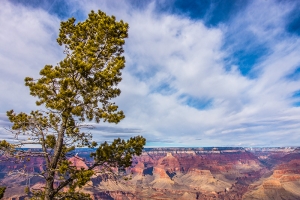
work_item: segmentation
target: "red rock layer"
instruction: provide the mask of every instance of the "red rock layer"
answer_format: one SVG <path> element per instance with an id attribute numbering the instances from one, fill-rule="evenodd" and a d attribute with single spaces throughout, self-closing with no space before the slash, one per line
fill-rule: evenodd
<path id="1" fill-rule="evenodd" d="M 71 166 L 74 166 L 78 169 L 82 169 L 80 168 L 87 169 L 88 169 L 88 166 L 85 164 L 84 159 L 83 159 L 76 155 L 76 156 L 73 157 L 68 160 L 71 162 Z"/>

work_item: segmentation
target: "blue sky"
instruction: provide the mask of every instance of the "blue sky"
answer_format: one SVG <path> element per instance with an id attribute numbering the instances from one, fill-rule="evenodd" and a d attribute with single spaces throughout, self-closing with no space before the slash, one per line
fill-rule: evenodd
<path id="1" fill-rule="evenodd" d="M 130 0 L 121 1 L 115 0 L 77 0 L 71 1 L 57 0 L 53 1 L 47 0 L 3 0 L 0 9 L 0 93 L 0 133 L 3 140 L 13 138 L 3 129 L 9 125 L 4 112 L 13 108 L 17 112 L 35 109 L 35 100 L 24 85 L 24 77 L 29 76 L 37 78 L 40 69 L 47 64 L 57 64 L 64 56 L 56 41 L 60 22 L 74 16 L 79 21 L 83 21 L 91 10 L 101 10 L 129 23 L 129 37 L 126 41 L 125 47 L 126 67 L 123 72 L 123 80 L 119 85 L 122 91 L 116 101 L 127 117 L 117 125 L 102 123 L 95 125 L 94 138 L 98 141 L 111 140 L 116 137 L 126 138 L 139 134 L 147 137 L 147 147 L 162 146 L 193 146 L 300 146 L 300 5 L 300 1 L 259 0 L 255 1 L 187 0 L 146 0 L 142 1 Z"/>

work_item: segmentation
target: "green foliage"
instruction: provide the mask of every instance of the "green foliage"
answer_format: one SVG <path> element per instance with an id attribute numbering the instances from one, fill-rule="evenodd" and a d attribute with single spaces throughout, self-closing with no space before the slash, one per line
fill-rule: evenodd
<path id="1" fill-rule="evenodd" d="M 25 194 L 29 194 L 30 192 L 30 190 L 28 186 L 27 185 L 24 189 Z"/>
<path id="2" fill-rule="evenodd" d="M 92 199 L 89 194 L 87 194 L 80 192 L 73 192 L 63 193 L 64 192 L 58 194 L 58 200 L 60 197 L 64 197 L 61 199 L 68 200 L 92 200 Z"/>
<path id="3" fill-rule="evenodd" d="M 46 170 L 40 174 L 46 179 L 45 190 L 34 192 L 34 199 L 90 199 L 89 195 L 80 193 L 76 189 L 84 186 L 94 173 L 93 169 L 100 165 L 107 167 L 127 167 L 131 165 L 132 156 L 141 154 L 145 141 L 143 137 L 139 136 L 131 138 L 127 141 L 116 138 L 112 144 L 105 142 L 91 155 L 95 161 L 88 169 L 77 169 L 69 160 L 69 153 L 77 147 L 86 147 L 94 148 L 99 144 L 92 140 L 92 134 L 88 132 L 81 132 L 82 128 L 90 128 L 83 122 L 93 120 L 98 123 L 102 121 L 112 123 L 117 123 L 125 117 L 123 111 L 118 111 L 118 106 L 110 100 L 120 95 L 121 91 L 117 86 L 121 79 L 121 71 L 125 66 L 125 59 L 122 55 L 125 40 L 128 36 L 128 24 L 121 21 L 117 22 L 114 16 L 107 16 L 103 11 L 96 12 L 92 11 L 84 22 L 75 23 L 75 17 L 62 23 L 57 41 L 59 45 L 63 46 L 66 57 L 55 66 L 47 65 L 40 71 L 40 78 L 36 79 L 25 77 L 25 85 L 29 87 L 31 95 L 37 97 L 36 105 L 43 105 L 46 109 L 45 111 L 37 110 L 27 114 L 22 112 L 18 114 L 11 110 L 6 113 L 12 124 L 12 131 L 17 136 L 21 134 L 30 136 L 27 142 L 41 145 L 43 151 L 41 155 L 46 160 Z M 0 147 L 7 148 L 12 147 L 5 141 L 0 141 Z M 54 180 L 59 180 L 59 185 L 54 187 Z M 68 187 L 68 192 L 61 192 L 64 187 Z"/>
<path id="4" fill-rule="evenodd" d="M 0 149 L 5 149 L 12 148 L 12 145 L 5 140 L 1 140 L 3 141 L 0 141 Z"/>
<path id="5" fill-rule="evenodd" d="M 0 140 L 0 154 L 12 155 L 15 151 L 15 146 L 11 144 L 5 140 Z"/>
<path id="6" fill-rule="evenodd" d="M 70 189 L 70 192 L 75 192 L 75 190 L 77 187 L 82 188 L 90 179 L 90 177 L 95 173 L 91 170 L 89 170 L 79 169 L 81 170 L 77 170 L 76 173 L 72 174 L 71 173 L 71 177 L 75 180 L 72 184 L 69 185 Z"/>
<path id="7" fill-rule="evenodd" d="M 0 199 L 2 199 L 4 195 L 6 188 L 7 187 L 0 187 Z"/>
<path id="8" fill-rule="evenodd" d="M 128 167 L 132 164 L 131 161 L 132 156 L 136 154 L 136 155 L 140 155 L 142 153 L 143 145 L 144 147 L 146 141 L 145 138 L 141 137 L 142 136 L 139 136 L 131 138 L 130 139 L 126 141 L 119 138 L 114 140 L 111 145 L 106 142 L 102 143 L 95 153 L 90 154 L 95 160 L 96 162 L 109 164 L 107 165 L 114 167 L 118 166 L 122 168 L 127 167 Z"/>
<path id="9" fill-rule="evenodd" d="M 47 65 L 40 71 L 41 78 L 36 81 L 29 77 L 25 78 L 25 83 L 30 89 L 30 94 L 39 98 L 37 105 L 45 104 L 47 108 L 61 111 L 64 117 L 69 118 L 69 123 L 74 123 L 73 116 L 78 116 L 80 120 L 84 121 L 86 119 L 91 120 L 95 119 L 98 123 L 102 119 L 109 122 L 117 123 L 125 117 L 122 111 L 117 112 L 118 106 L 113 103 L 109 102 L 109 100 L 116 97 L 121 93 L 120 89 L 115 87 L 121 80 L 121 71 L 125 66 L 125 58 L 121 55 L 124 51 L 122 46 L 125 42 L 127 36 L 128 24 L 122 21 L 116 22 L 114 16 L 110 17 L 103 12 L 99 11 L 96 13 L 92 11 L 86 21 L 75 24 L 75 17 L 61 23 L 59 37 L 57 40 L 59 44 L 65 47 L 66 58 L 62 61 L 57 66 Z M 99 101 L 102 106 L 98 107 Z"/>
<path id="10" fill-rule="evenodd" d="M 61 192 L 57 193 L 56 198 L 56 199 L 71 200 L 92 200 L 92 199 L 89 194 L 87 194 L 80 192 L 73 192 L 67 191 L 69 192 Z M 31 200 L 38 200 L 45 199 L 46 197 L 45 195 L 45 191 L 33 191 L 33 198 L 32 196 Z"/>

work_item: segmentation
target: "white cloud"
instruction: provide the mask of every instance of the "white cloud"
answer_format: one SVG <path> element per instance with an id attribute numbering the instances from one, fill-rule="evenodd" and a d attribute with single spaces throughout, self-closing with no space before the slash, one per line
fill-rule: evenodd
<path id="1" fill-rule="evenodd" d="M 1 67 L 0 80 L 0 89 L 1 97 L 0 106 L 1 112 L 14 108 L 18 110 L 26 109 L 26 111 L 34 106 L 34 99 L 29 96 L 29 90 L 24 85 L 24 78 L 27 76 L 37 77 L 40 69 L 47 64 L 55 64 L 62 56 L 61 50 L 55 41 L 58 31 L 60 21 L 55 17 L 50 15 L 43 10 L 26 8 L 21 6 L 12 5 L 10 2 L 5 1 L 1 3 L 0 12 L 0 25 L 1 29 L 0 38 L 0 63 Z"/>
<path id="2" fill-rule="evenodd" d="M 265 145 L 296 145 L 299 140 L 298 134 L 300 127 L 297 122 L 299 118 L 299 108 L 292 106 L 291 94 L 300 88 L 299 81 L 288 80 L 284 77 L 300 66 L 300 56 L 299 39 L 291 37 L 284 31 L 285 17 L 292 7 L 286 4 L 282 7 L 273 3 L 257 1 L 249 5 L 244 12 L 239 14 L 228 23 L 214 28 L 207 28 L 201 20 L 196 21 L 185 17 L 156 12 L 154 2 L 144 9 L 134 9 L 124 1 L 80 1 L 73 10 L 79 9 L 87 14 L 91 9 L 100 9 L 123 20 L 130 24 L 129 37 L 126 42 L 125 51 L 127 63 L 120 86 L 122 93 L 117 102 L 120 108 L 125 111 L 126 117 L 118 126 L 124 128 L 136 128 L 150 141 L 149 145 L 216 146 L 242 145 L 246 146 Z M 21 82 L 25 76 L 36 74 L 44 64 L 55 63 L 62 58 L 61 49 L 56 46 L 55 40 L 59 24 L 58 19 L 41 10 L 32 10 L 21 7 L 16 7 L 6 2 L 3 11 L 0 10 L 0 26 L 6 28 L 6 32 L 0 32 L 0 46 L 5 45 L 7 49 L 1 48 L 0 60 L 1 66 L 7 75 L 0 81 L 7 86 L 0 86 L 1 92 L 6 93 L 6 97 L 1 97 L 2 107 L 6 108 L 8 104 L 14 107 L 22 107 L 26 110 L 31 100 L 17 98 L 21 95 L 28 96 L 28 91 L 22 91 Z M 238 48 L 242 49 L 257 48 L 262 45 L 269 50 L 253 68 L 259 72 L 256 78 L 250 78 L 241 74 L 238 66 L 230 66 L 230 71 L 224 58 L 232 55 L 234 49 Z M 190 97 L 212 101 L 210 107 L 201 110 L 188 106 L 182 98 L 182 94 Z M 22 80 L 13 82 L 12 78 Z M 271 12 L 262 12 L 267 8 Z M 9 64 L 12 68 L 3 68 Z M 18 15 L 14 14 L 13 10 L 18 11 Z M 94 136 L 99 139 L 102 135 Z M 12 19 L 9 24 L 7 19 Z"/>

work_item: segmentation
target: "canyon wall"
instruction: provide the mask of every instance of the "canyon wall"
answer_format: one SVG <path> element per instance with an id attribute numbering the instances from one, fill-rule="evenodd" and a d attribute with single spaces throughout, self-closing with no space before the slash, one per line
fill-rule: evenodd
<path id="1" fill-rule="evenodd" d="M 92 199 L 133 199 L 131 200 L 143 199 L 229 199 L 300 199 L 300 194 L 299 190 L 300 182 L 300 151 L 296 148 L 153 148 L 151 149 L 145 149 L 141 156 L 133 158 L 133 162 L 131 167 L 127 168 L 125 173 L 121 174 L 117 174 L 118 169 L 115 169 L 116 175 L 113 177 L 95 174 L 90 183 L 81 190 L 92 195 Z M 21 189 L 28 185 L 28 177 L 34 172 L 39 172 L 43 170 L 43 160 L 37 158 L 33 158 L 22 163 L 2 162 L 0 164 L 1 184 L 8 186 L 4 199 L 25 199 L 26 195 L 22 193 Z M 83 150 L 76 152 L 79 154 L 70 159 L 74 166 L 86 168 L 92 162 L 89 157 L 89 153 Z M 30 188 L 41 188 L 43 185 L 43 181 L 33 176 L 30 180 Z M 24 176 L 20 176 L 17 172 L 23 172 Z"/>

